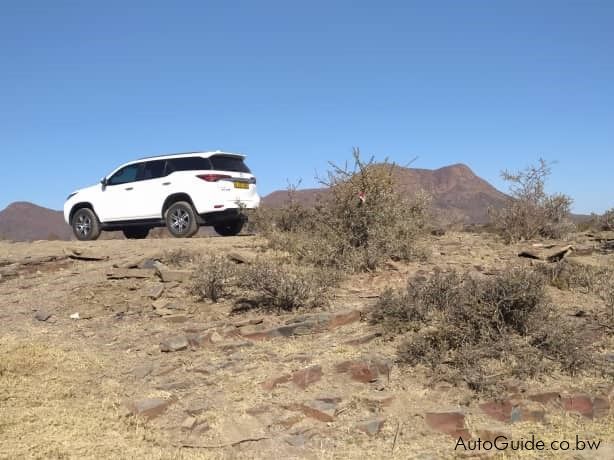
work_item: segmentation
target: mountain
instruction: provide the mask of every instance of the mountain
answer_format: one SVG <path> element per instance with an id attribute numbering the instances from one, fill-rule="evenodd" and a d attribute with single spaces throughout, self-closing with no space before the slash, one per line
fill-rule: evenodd
<path id="1" fill-rule="evenodd" d="M 70 227 L 64 221 L 62 212 L 46 208 L 27 202 L 14 202 L 0 212 L 0 239 L 7 239 L 15 241 L 24 241 L 54 239 L 69 240 L 72 234 Z"/>
<path id="2" fill-rule="evenodd" d="M 398 167 L 394 170 L 394 176 L 397 188 L 401 193 L 411 196 L 422 189 L 431 195 L 433 211 L 438 220 L 449 223 L 478 224 L 488 222 L 488 207 L 499 208 L 510 198 L 479 177 L 467 166 L 463 164 L 456 164 L 434 170 Z M 307 206 L 313 205 L 319 196 L 326 196 L 327 189 L 304 189 L 296 191 L 295 198 L 301 203 Z M 280 207 L 288 200 L 288 192 L 283 191 L 275 191 L 263 198 L 263 206 Z"/>

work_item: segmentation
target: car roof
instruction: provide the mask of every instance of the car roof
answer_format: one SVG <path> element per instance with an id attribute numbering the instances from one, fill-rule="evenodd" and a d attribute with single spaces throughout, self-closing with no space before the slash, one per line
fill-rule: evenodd
<path id="1" fill-rule="evenodd" d="M 204 158 L 208 158 L 214 155 L 220 155 L 231 156 L 245 159 L 245 155 L 236 153 L 226 152 L 217 150 L 215 151 L 187 152 L 180 153 L 160 154 L 162 155 L 151 156 L 140 158 L 136 161 L 158 160 L 163 159 L 183 157 L 192 157 L 199 156 Z"/>

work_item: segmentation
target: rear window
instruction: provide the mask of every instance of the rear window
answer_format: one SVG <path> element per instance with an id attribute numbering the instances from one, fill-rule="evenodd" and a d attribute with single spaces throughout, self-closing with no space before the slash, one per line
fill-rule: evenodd
<path id="1" fill-rule="evenodd" d="M 208 158 L 211 162 L 213 170 L 233 172 L 249 173 L 251 172 L 247 166 L 244 162 L 242 158 L 238 157 L 225 156 L 221 155 L 215 155 Z"/>
<path id="2" fill-rule="evenodd" d="M 205 158 L 201 157 L 186 157 L 182 158 L 176 158 L 167 160 L 167 172 L 170 173 L 176 171 L 205 170 L 209 170 L 212 169 L 209 160 Z"/>

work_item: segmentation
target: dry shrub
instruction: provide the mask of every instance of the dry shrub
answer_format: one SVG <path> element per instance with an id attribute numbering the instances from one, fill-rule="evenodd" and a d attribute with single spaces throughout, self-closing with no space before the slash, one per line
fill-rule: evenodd
<path id="1" fill-rule="evenodd" d="M 160 260 L 165 264 L 172 266 L 178 267 L 193 263 L 197 260 L 197 255 L 194 254 L 194 252 L 183 249 L 175 249 L 171 250 L 168 250 L 164 252 Z"/>
<path id="2" fill-rule="evenodd" d="M 540 274 L 528 269 L 510 269 L 497 276 L 486 278 L 476 278 L 454 272 L 438 273 L 427 279 L 414 279 L 409 281 L 406 289 L 399 292 L 386 291 L 372 311 L 371 321 L 380 325 L 389 336 L 406 334 L 399 348 L 399 361 L 411 365 L 422 364 L 431 369 L 435 378 L 465 382 L 475 390 L 493 390 L 502 377 L 538 375 L 548 367 L 545 357 L 558 363 L 560 369 L 573 374 L 583 368 L 589 361 L 577 335 L 561 327 L 560 322 L 546 301 L 544 279 Z"/>
<path id="3" fill-rule="evenodd" d="M 237 278 L 238 286 L 246 291 L 250 298 L 249 303 L 263 309 L 277 312 L 294 310 L 304 308 L 316 308 L 326 305 L 330 288 L 336 283 L 336 277 L 328 271 L 316 268 L 299 266 L 291 264 L 285 264 L 274 260 L 259 259 L 241 269 L 240 274 Z"/>
<path id="4" fill-rule="evenodd" d="M 216 302 L 230 291 L 235 282 L 237 272 L 235 264 L 229 261 L 226 257 L 219 255 L 211 255 L 203 258 L 200 262 L 195 272 L 195 277 L 192 286 L 191 291 L 202 300 L 207 299 Z"/>
<path id="5" fill-rule="evenodd" d="M 510 183 L 510 194 L 512 198 L 503 209 L 489 209 L 491 222 L 508 243 L 524 239 L 539 237 L 559 239 L 564 237 L 576 228 L 570 220 L 570 211 L 572 200 L 569 196 L 562 194 L 547 194 L 545 190 L 545 182 L 551 171 L 550 165 L 541 158 L 539 164 L 530 166 L 524 170 L 514 173 L 507 171 L 502 172 L 503 179 Z"/>
<path id="6" fill-rule="evenodd" d="M 388 162 L 375 163 L 373 158 L 366 162 L 361 159 L 359 149 L 353 151 L 353 167 L 340 167 L 332 164 L 327 178 L 320 180 L 327 188 L 314 208 L 306 208 L 291 197 L 289 204 L 269 217 L 268 224 L 261 227 L 262 233 L 267 237 L 274 248 L 285 250 L 299 261 L 320 267 L 331 268 L 347 272 L 373 271 L 388 259 L 407 260 L 420 253 L 416 248 L 416 239 L 424 229 L 427 220 L 428 200 L 427 195 L 420 194 L 410 200 L 395 191 L 393 175 L 396 165 Z"/>
<path id="7" fill-rule="evenodd" d="M 612 209 L 607 210 L 600 218 L 599 220 L 602 231 L 603 230 L 609 231 L 614 230 L 614 208 L 610 208 Z"/>
<path id="8" fill-rule="evenodd" d="M 587 265 L 563 259 L 555 264 L 541 264 L 536 267 L 546 278 L 551 285 L 562 290 L 568 290 L 597 295 L 604 302 L 606 310 L 606 319 L 614 324 L 614 270 L 608 267 Z"/>

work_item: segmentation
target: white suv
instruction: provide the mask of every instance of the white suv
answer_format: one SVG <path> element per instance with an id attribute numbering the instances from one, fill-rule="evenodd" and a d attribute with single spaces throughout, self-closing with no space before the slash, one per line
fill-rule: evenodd
<path id="1" fill-rule="evenodd" d="M 101 180 L 99 184 L 75 191 L 69 195 L 64 205 L 64 216 L 78 240 L 95 240 L 102 231 L 122 230 L 127 238 L 136 239 L 145 238 L 151 228 L 166 226 L 174 237 L 190 237 L 196 233 L 200 225 L 211 225 L 221 236 L 232 236 L 240 232 L 247 218 L 244 211 L 256 208 L 261 200 L 256 189 L 256 179 L 245 164 L 243 155 L 217 151 L 212 152 L 184 153 L 145 158 L 122 165 Z"/>

